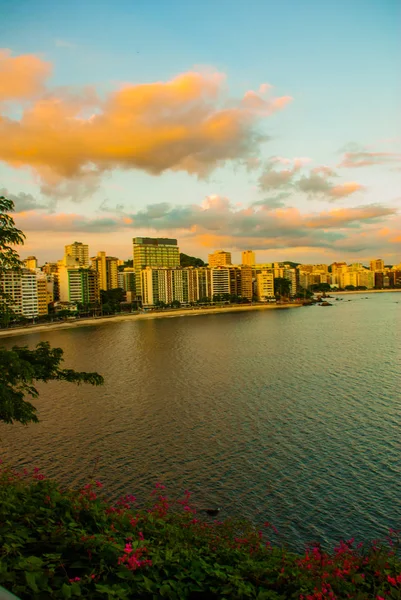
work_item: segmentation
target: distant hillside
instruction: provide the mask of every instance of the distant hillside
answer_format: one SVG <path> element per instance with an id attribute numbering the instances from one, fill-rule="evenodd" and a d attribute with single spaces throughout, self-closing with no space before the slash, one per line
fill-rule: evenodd
<path id="1" fill-rule="evenodd" d="M 202 259 L 190 256 L 183 253 L 180 253 L 180 265 L 183 267 L 189 267 L 191 266 L 196 267 L 200 267 L 205 266 L 205 262 Z"/>
<path id="2" fill-rule="evenodd" d="M 291 268 L 296 268 L 300 263 L 301 265 L 301 263 L 289 261 L 283 261 L 284 264 L 286 264 L 290 265 Z"/>

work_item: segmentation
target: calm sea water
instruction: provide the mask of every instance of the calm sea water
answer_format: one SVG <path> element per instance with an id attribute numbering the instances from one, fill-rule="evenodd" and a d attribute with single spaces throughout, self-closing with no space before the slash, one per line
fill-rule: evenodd
<path id="1" fill-rule="evenodd" d="M 174 497 L 187 488 L 193 492 L 197 507 L 222 506 L 221 517 L 245 516 L 257 523 L 269 520 L 278 528 L 281 541 L 300 549 L 307 541 L 320 541 L 329 547 L 341 538 L 355 536 L 359 541 L 385 535 L 389 527 L 401 527 L 401 374 L 401 293 L 344 296 L 330 308 L 319 307 L 125 322 L 3 339 L 4 345 L 33 344 L 45 340 L 65 350 L 66 366 L 87 371 L 95 370 L 104 375 L 106 382 L 104 388 L 79 387 L 58 383 L 42 386 L 38 402 L 40 424 L 27 426 L 0 426 L 1 457 L 19 466 L 38 466 L 48 475 L 74 485 L 87 481 L 99 456 L 96 477 L 104 482 L 106 493 L 114 498 L 128 492 L 145 499 L 156 481 L 163 480 Z"/>

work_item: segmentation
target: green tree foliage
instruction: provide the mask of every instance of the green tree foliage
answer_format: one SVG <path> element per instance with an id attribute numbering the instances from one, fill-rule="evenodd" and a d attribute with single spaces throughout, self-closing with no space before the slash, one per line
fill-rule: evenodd
<path id="1" fill-rule="evenodd" d="M 121 312 L 121 302 L 123 302 L 125 297 L 125 291 L 121 288 L 116 288 L 109 290 L 101 290 L 101 300 L 102 310 L 104 314 L 113 314 L 117 312 Z"/>
<path id="2" fill-rule="evenodd" d="M 202 259 L 190 256 L 183 253 L 180 253 L 180 265 L 183 267 L 201 267 L 206 265 Z"/>
<path id="3" fill-rule="evenodd" d="M 311 290 L 304 288 L 300 287 L 297 292 L 297 298 L 305 299 L 309 299 L 313 297 L 313 293 Z"/>
<path id="4" fill-rule="evenodd" d="M 23 244 L 25 239 L 23 232 L 16 228 L 13 218 L 7 213 L 14 212 L 14 205 L 12 201 L 0 195 L 0 275 L 10 269 L 16 270 L 20 269 L 22 264 L 20 260 L 17 252 L 13 246 Z"/>
<path id="5" fill-rule="evenodd" d="M 10 424 L 17 422 L 24 424 L 31 422 L 37 422 L 36 408 L 26 399 L 27 396 L 33 399 L 38 397 L 38 392 L 35 386 L 37 382 L 48 382 L 53 380 L 64 381 L 78 384 L 87 383 L 100 386 L 103 382 L 103 378 L 97 373 L 76 372 L 70 369 L 63 369 L 59 366 L 63 360 L 63 350 L 59 348 L 51 348 L 48 343 L 43 342 L 38 344 L 33 351 L 25 347 L 14 346 L 11 351 L 0 347 L 0 421 Z M 0 196 L 0 276 L 8 270 L 17 270 L 21 268 L 21 263 L 18 253 L 12 246 L 23 244 L 25 237 L 23 233 L 15 227 L 14 221 L 8 213 L 14 210 L 13 202 Z M 0 312 L 3 316 L 7 309 L 8 299 L 0 296 Z"/>
<path id="6" fill-rule="evenodd" d="M 98 373 L 77 372 L 73 370 L 59 368 L 63 358 L 63 350 L 59 348 L 51 348 L 48 342 L 40 342 L 33 351 L 26 346 L 22 347 L 15 346 L 10 350 L 0 349 L 0 421 L 11 424 L 16 421 L 25 424 L 29 422 L 37 422 L 36 409 L 32 404 L 24 399 L 28 394 L 31 398 L 38 398 L 38 392 L 34 384 L 40 381 L 46 383 L 53 380 L 72 382 L 77 384 L 88 383 L 101 386 L 103 379 Z"/>
<path id="7" fill-rule="evenodd" d="M 315 292 L 327 292 L 331 291 L 331 287 L 330 284 L 326 283 L 321 283 L 317 284 L 314 284 L 310 286 L 310 289 Z"/>
<path id="8" fill-rule="evenodd" d="M 289 297 L 291 290 L 291 281 L 285 278 L 279 277 L 278 278 L 274 278 L 274 289 L 276 296 L 283 297 Z"/>

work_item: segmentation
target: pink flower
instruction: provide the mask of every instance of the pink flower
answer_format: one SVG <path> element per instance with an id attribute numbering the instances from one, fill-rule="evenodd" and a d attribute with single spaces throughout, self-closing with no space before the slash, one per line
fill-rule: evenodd
<path id="1" fill-rule="evenodd" d="M 80 577 L 76 577 L 72 579 L 69 579 L 70 583 L 75 582 L 76 582 L 80 581 Z"/>
<path id="2" fill-rule="evenodd" d="M 96 481 L 95 483 L 98 488 L 102 488 L 103 486 L 103 485 L 100 481 Z"/>
<path id="3" fill-rule="evenodd" d="M 144 540 L 144 536 L 142 532 L 140 530 L 139 534 L 138 534 L 140 539 L 143 540 Z"/>

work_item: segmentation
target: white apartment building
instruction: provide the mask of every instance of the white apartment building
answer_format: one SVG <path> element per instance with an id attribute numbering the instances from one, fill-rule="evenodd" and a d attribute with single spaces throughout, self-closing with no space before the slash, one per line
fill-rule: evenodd
<path id="1" fill-rule="evenodd" d="M 259 274 L 258 272 L 256 277 L 257 281 L 257 296 L 259 301 L 267 301 L 271 298 L 275 298 L 274 289 L 274 273 L 269 270 L 262 270 Z"/>
<path id="2" fill-rule="evenodd" d="M 38 308 L 38 290 L 36 277 L 36 273 L 27 269 L 22 269 L 21 272 L 11 271 L 7 271 L 1 275 L 0 280 L 1 289 L 7 296 L 6 303 L 15 314 L 23 316 L 27 318 L 32 318 L 37 317 L 39 313 Z"/>
<path id="3" fill-rule="evenodd" d="M 214 295 L 230 294 L 230 269 L 228 268 L 217 267 L 211 269 L 211 291 L 212 299 Z"/>

